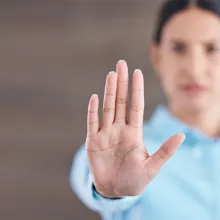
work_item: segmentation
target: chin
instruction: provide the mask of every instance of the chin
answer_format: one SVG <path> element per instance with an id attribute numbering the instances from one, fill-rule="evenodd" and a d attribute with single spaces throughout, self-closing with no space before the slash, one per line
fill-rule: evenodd
<path id="1" fill-rule="evenodd" d="M 180 108 L 185 109 L 185 110 L 190 112 L 199 113 L 205 111 L 209 109 L 211 105 L 209 102 L 209 100 L 194 99 L 192 100 L 193 99 L 190 99 L 180 102 L 179 103 Z"/>

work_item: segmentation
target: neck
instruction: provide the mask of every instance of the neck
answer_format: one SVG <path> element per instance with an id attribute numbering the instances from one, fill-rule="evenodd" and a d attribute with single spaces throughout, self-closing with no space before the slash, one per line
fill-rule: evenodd
<path id="1" fill-rule="evenodd" d="M 186 109 L 176 107 L 176 106 L 169 105 L 168 108 L 171 113 L 178 118 L 183 121 L 190 126 L 195 128 L 210 137 L 220 137 L 220 107 L 214 107 L 201 111 L 186 110 Z"/>

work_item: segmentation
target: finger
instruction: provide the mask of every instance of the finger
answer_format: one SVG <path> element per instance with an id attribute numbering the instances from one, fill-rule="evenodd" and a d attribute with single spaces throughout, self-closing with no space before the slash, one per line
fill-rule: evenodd
<path id="1" fill-rule="evenodd" d="M 128 70 L 127 63 L 123 60 L 122 60 L 118 62 L 116 67 L 118 76 L 117 88 L 116 101 L 116 111 L 115 116 L 114 123 L 126 123 L 126 114 L 127 108 L 128 90 Z"/>
<path id="2" fill-rule="evenodd" d="M 138 69 L 136 69 L 133 74 L 132 79 L 132 90 L 131 101 L 129 117 L 129 124 L 134 127 L 139 128 L 141 128 L 143 124 L 144 106 L 144 83 L 142 71 Z"/>
<path id="3" fill-rule="evenodd" d="M 147 162 L 150 170 L 152 170 L 156 172 L 158 172 L 160 169 L 169 158 L 174 154 L 177 149 L 182 143 L 185 139 L 185 135 L 183 134 L 179 134 L 175 135 L 170 138 L 150 157 L 149 158 Z"/>
<path id="4" fill-rule="evenodd" d="M 99 120 L 98 111 L 99 101 L 98 96 L 97 94 L 93 94 L 90 99 L 88 108 L 87 123 L 87 131 L 88 135 L 96 135 L 99 129 Z"/>
<path id="5" fill-rule="evenodd" d="M 107 128 L 111 127 L 112 124 L 114 119 L 115 111 L 115 102 L 117 83 L 117 73 L 112 71 L 107 75 L 106 80 L 105 91 L 104 95 L 103 106 L 103 128 Z"/>

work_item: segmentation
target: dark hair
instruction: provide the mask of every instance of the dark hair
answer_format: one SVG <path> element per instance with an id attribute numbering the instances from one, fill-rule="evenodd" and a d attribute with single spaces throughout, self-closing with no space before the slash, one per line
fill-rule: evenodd
<path id="1" fill-rule="evenodd" d="M 177 13 L 184 10 L 185 9 L 187 9 L 190 4 L 194 4 L 196 7 L 213 12 L 214 13 L 218 16 L 220 16 L 220 0 L 165 0 L 165 1 L 162 5 L 161 9 L 160 9 L 157 23 L 155 32 L 153 36 L 153 42 L 157 44 L 159 44 L 161 40 L 162 31 L 164 26 L 170 18 L 176 14 Z"/>

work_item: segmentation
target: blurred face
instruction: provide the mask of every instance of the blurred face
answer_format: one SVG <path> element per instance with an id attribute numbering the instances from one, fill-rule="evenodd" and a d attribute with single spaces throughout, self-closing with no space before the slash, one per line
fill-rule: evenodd
<path id="1" fill-rule="evenodd" d="M 154 63 L 160 78 L 162 86 L 167 97 L 169 105 L 170 105 L 176 108 L 180 108 L 184 110 L 199 111 L 218 105 L 220 106 L 220 18 L 213 13 L 197 8 L 190 8 L 178 13 L 171 18 L 163 28 L 162 36 L 160 45 L 154 46 L 153 50 Z"/>

